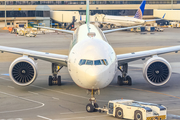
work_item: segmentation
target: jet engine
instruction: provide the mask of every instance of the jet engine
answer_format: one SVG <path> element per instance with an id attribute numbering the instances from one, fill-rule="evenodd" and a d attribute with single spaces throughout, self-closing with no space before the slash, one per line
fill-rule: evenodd
<path id="1" fill-rule="evenodd" d="M 168 61 L 167 61 L 163 58 L 156 56 L 155 56 L 151 58 L 144 64 L 143 71 L 143 75 L 146 80 L 151 84 L 155 86 L 159 86 L 163 85 L 168 82 L 171 76 L 172 71 L 171 68 L 171 67 Z"/>
<path id="2" fill-rule="evenodd" d="M 31 59 L 25 56 L 18 58 L 12 62 L 9 69 L 9 73 L 10 77 L 13 81 L 15 83 L 21 86 L 25 86 L 29 85 L 34 82 L 37 76 L 37 67 L 35 62 Z"/>

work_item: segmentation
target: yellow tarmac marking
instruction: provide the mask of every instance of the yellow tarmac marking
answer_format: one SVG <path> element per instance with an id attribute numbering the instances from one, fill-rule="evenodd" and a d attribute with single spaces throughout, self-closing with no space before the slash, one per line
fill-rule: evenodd
<path id="1" fill-rule="evenodd" d="M 136 88 L 134 88 L 130 87 L 132 88 L 122 86 L 121 87 L 125 88 L 139 91 L 143 91 L 147 92 L 152 93 L 163 95 L 175 98 L 180 99 L 180 97 L 174 96 L 175 95 L 171 95 L 164 93 L 158 92 L 147 90 Z M 117 87 L 119 86 L 111 85 L 109 86 Z"/>
<path id="2" fill-rule="evenodd" d="M 164 93 L 152 91 L 146 90 L 135 88 L 128 88 L 131 89 L 141 91 L 143 91 L 153 93 L 167 96 L 175 98 L 180 99 L 180 97 L 175 96 Z M 129 87 L 125 87 L 123 88 L 127 88 Z"/>
<path id="3" fill-rule="evenodd" d="M 130 89 L 138 91 L 142 91 L 152 93 L 158 94 L 171 97 L 175 98 L 180 99 L 180 97 L 174 96 L 175 95 L 171 95 L 164 93 L 158 92 L 147 90 L 135 88 L 131 88 L 122 86 L 123 88 Z M 167 110 L 170 111 L 179 111 L 180 109 L 173 109 L 171 110 Z M 111 86 L 115 87 L 119 87 L 117 86 L 111 85 Z"/>

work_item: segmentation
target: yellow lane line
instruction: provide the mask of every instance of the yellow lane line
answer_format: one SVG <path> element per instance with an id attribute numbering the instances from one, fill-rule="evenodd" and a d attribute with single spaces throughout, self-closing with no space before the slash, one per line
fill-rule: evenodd
<path id="1" fill-rule="evenodd" d="M 125 88 L 139 91 L 143 91 L 147 92 L 152 93 L 163 95 L 175 98 L 180 99 L 180 97 L 174 96 L 175 95 L 171 95 L 164 93 L 158 92 L 147 90 L 136 88 L 134 88 L 130 87 L 132 88 L 122 86 L 121 87 Z M 110 86 L 117 87 L 119 86 L 110 85 Z"/>
<path id="2" fill-rule="evenodd" d="M 174 96 L 175 95 L 171 95 L 164 93 L 158 92 L 147 90 L 135 88 L 124 87 L 124 86 L 122 87 L 127 88 L 135 90 L 148 92 L 158 94 L 167 96 L 172 97 L 179 99 L 180 99 L 180 97 Z"/>

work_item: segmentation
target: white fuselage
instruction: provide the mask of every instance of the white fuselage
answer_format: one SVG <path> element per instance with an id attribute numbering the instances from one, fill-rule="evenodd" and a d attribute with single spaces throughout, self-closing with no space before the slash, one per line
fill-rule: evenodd
<path id="1" fill-rule="evenodd" d="M 121 16 L 115 16 L 105 15 L 104 18 L 104 22 L 107 23 L 111 23 L 117 26 L 121 26 L 125 27 L 129 26 L 127 27 L 131 26 L 142 25 L 146 22 L 142 19 L 139 19 L 131 17 Z"/>
<path id="2" fill-rule="evenodd" d="M 68 58 L 68 70 L 74 82 L 79 86 L 86 89 L 98 89 L 103 88 L 109 85 L 112 81 L 115 75 L 117 68 L 117 60 L 116 55 L 112 47 L 110 46 L 101 30 L 95 26 L 91 24 L 89 24 L 90 32 L 88 29 L 87 24 L 85 24 L 76 29 L 76 30 L 73 35 L 73 40 L 71 41 L 69 57 Z M 88 35 L 89 31 L 90 33 L 95 33 L 95 36 L 91 37 L 88 36 Z M 104 60 L 108 62 L 105 64 Z"/>

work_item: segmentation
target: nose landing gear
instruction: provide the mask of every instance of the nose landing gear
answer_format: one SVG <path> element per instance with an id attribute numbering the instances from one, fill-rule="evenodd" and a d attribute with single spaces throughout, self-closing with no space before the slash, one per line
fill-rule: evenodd
<path id="1" fill-rule="evenodd" d="M 132 85 L 132 81 L 131 77 L 127 75 L 128 69 L 128 64 L 127 63 L 123 65 L 122 68 L 118 68 L 120 67 L 117 68 L 121 71 L 122 75 L 122 77 L 120 76 L 118 76 L 117 80 L 117 84 L 121 86 L 122 85 L 130 85 L 131 86 Z"/>
<path id="2" fill-rule="evenodd" d="M 91 93 L 91 98 L 89 99 L 90 103 L 86 105 L 86 111 L 89 112 L 97 112 L 97 108 L 99 107 L 97 103 L 96 104 L 96 100 L 94 96 L 96 94 L 94 93 L 98 91 L 97 90 L 93 90 L 92 88 Z"/>

